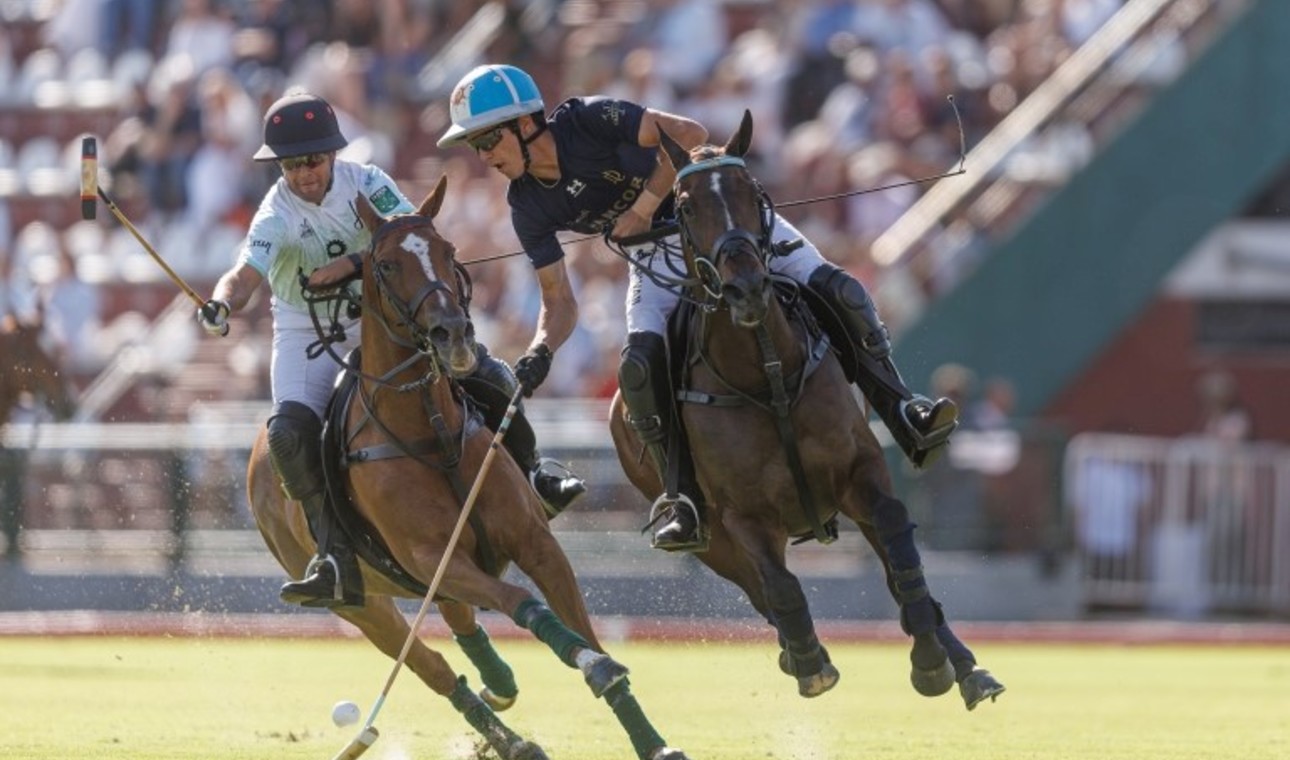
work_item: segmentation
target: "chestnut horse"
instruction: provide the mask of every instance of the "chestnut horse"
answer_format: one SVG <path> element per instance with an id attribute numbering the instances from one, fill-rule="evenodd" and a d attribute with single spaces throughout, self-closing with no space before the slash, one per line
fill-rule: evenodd
<path id="1" fill-rule="evenodd" d="M 472 521 L 449 556 L 444 553 L 463 506 L 462 483 L 469 490 L 490 448 L 492 435 L 481 423 L 452 378 L 469 374 L 477 363 L 476 345 L 452 245 L 438 234 L 434 224 L 447 184 L 442 178 L 415 213 L 384 219 L 360 196 L 356 202 L 360 220 L 372 233 L 372 246 L 362 256 L 361 369 L 346 368 L 359 377 L 359 388 L 350 403 L 340 435 L 349 464 L 342 476 L 352 504 L 402 569 L 427 586 L 442 560 L 448 563 L 437 590 L 440 609 L 459 639 L 476 631 L 473 607 L 502 611 L 549 646 L 569 667 L 581 670 L 595 697 L 604 696 L 623 726 L 640 760 L 686 760 L 683 752 L 666 746 L 632 695 L 624 667 L 606 655 L 597 638 L 569 562 L 550 531 L 544 511 L 525 476 L 509 456 L 495 456 L 473 505 Z M 256 521 L 271 551 L 292 577 L 300 577 L 316 548 L 300 504 L 286 498 L 268 459 L 266 432 L 260 431 L 251 456 L 248 487 Z M 522 739 L 503 724 L 492 705 L 473 694 L 439 653 L 415 639 L 405 663 L 430 688 L 447 699 L 505 760 L 538 760 L 547 756 L 537 745 Z M 392 598 L 416 596 L 364 562 L 365 604 L 333 611 L 357 627 L 383 653 L 397 659 L 410 627 Z M 491 690 L 506 698 L 504 708 L 516 691 L 509 670 L 484 639 L 485 653 L 467 651 Z M 547 602 L 498 577 L 511 561 L 533 581 Z"/>
<path id="2" fill-rule="evenodd" d="M 664 133 L 661 145 L 678 172 L 674 188 L 682 252 L 689 277 L 685 297 L 698 305 L 686 340 L 681 415 L 708 508 L 710 548 L 696 556 L 717 574 L 737 584 L 780 635 L 780 669 L 797 679 L 801 696 L 814 697 L 833 687 L 840 676 L 817 637 L 801 583 L 785 566 L 786 547 L 790 537 L 813 537 L 830 542 L 838 512 L 853 520 L 883 561 L 889 589 L 900 607 L 902 628 L 913 638 L 911 682 L 925 696 L 943 695 L 957 681 L 968 709 L 1004 691 L 950 630 L 925 580 L 905 506 L 895 496 L 883 452 L 834 355 L 807 339 L 806 319 L 788 319 L 768 270 L 776 215 L 772 205 L 741 159 L 749 148 L 752 121 L 746 112 L 739 130 L 724 147 L 700 146 L 688 153 Z M 621 464 L 632 483 L 649 499 L 663 491 L 660 480 L 628 422 L 620 396 L 611 411 L 611 429 Z"/>

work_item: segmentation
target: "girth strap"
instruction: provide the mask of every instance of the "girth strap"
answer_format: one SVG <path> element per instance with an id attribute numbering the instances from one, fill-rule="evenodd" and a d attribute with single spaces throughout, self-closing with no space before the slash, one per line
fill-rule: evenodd
<path id="1" fill-rule="evenodd" d="M 766 327 L 762 324 L 756 328 L 756 337 L 764 359 L 764 366 L 771 391 L 771 407 L 774 411 L 776 424 L 804 514 L 817 541 L 825 546 L 837 539 L 837 533 L 828 529 L 820 519 L 815 491 L 805 472 L 790 415 L 791 405 L 782 371 L 782 365 Z"/>

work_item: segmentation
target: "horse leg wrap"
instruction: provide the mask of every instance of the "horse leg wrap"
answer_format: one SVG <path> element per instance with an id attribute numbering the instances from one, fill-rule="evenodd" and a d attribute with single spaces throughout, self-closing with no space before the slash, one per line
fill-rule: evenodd
<path id="1" fill-rule="evenodd" d="M 619 722 L 627 732 L 639 760 L 649 760 L 655 750 L 667 744 L 651 724 L 630 689 L 628 681 L 624 679 L 612 686 L 605 694 L 605 700 L 610 706 Z"/>
<path id="2" fill-rule="evenodd" d="M 504 700 L 512 700 L 517 696 L 518 690 L 512 669 L 503 661 L 493 646 L 488 634 L 481 626 L 474 633 L 463 636 L 454 636 L 455 640 L 479 673 L 480 677 L 488 691 Z"/>
<path id="3" fill-rule="evenodd" d="M 815 631 L 808 607 L 804 604 L 789 610 L 776 610 L 775 614 L 782 648 L 787 655 L 786 662 L 781 661 L 781 668 L 790 675 L 799 676 L 808 676 L 817 674 L 824 668 L 826 658 Z"/>
<path id="4" fill-rule="evenodd" d="M 918 635 L 935 632 L 945 621 L 939 605 L 930 594 L 922 567 L 920 566 L 910 570 L 893 571 L 891 575 L 891 592 L 900 606 L 902 628 L 908 635 Z"/>
<path id="5" fill-rule="evenodd" d="M 513 619 L 518 625 L 531 631 L 539 640 L 548 645 L 557 656 L 571 668 L 579 667 L 575 657 L 577 649 L 593 649 L 589 643 L 581 636 L 567 627 L 546 605 L 534 598 L 529 598 L 518 606 Z"/>
<path id="6" fill-rule="evenodd" d="M 449 696 L 450 702 L 472 727 L 482 735 L 499 755 L 504 758 L 513 757 L 524 740 L 504 725 L 488 705 L 470 689 L 465 676 L 460 676 L 453 691 Z"/>
<path id="7" fill-rule="evenodd" d="M 947 623 L 943 622 L 936 628 L 936 636 L 946 651 L 955 668 L 956 680 L 961 683 L 976 667 L 977 663 L 973 654 L 966 646 L 953 632 Z M 941 611 L 942 622 L 945 616 Z M 939 613 L 940 604 L 936 603 Z"/>

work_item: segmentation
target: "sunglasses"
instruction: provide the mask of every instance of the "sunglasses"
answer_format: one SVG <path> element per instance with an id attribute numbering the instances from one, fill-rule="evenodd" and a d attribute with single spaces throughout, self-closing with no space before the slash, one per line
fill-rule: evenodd
<path id="1" fill-rule="evenodd" d="M 279 164 L 283 171 L 293 171 L 302 167 L 315 168 L 323 164 L 327 161 L 327 154 L 321 153 L 316 153 L 279 160 Z"/>
<path id="2" fill-rule="evenodd" d="M 466 139 L 466 142 L 470 147 L 478 152 L 484 152 L 493 150 L 500 142 L 504 135 L 505 125 L 494 128 L 486 132 Z"/>

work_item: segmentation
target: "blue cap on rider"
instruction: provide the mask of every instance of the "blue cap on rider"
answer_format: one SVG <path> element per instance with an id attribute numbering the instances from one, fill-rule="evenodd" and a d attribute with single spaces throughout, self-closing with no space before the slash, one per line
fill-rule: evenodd
<path id="1" fill-rule="evenodd" d="M 471 135 L 532 113 L 544 113 L 545 107 L 540 93 L 533 79 L 521 69 L 507 65 L 485 65 L 473 69 L 458 82 L 450 97 L 450 114 L 452 125 L 437 143 L 440 148 L 461 145 Z"/>

